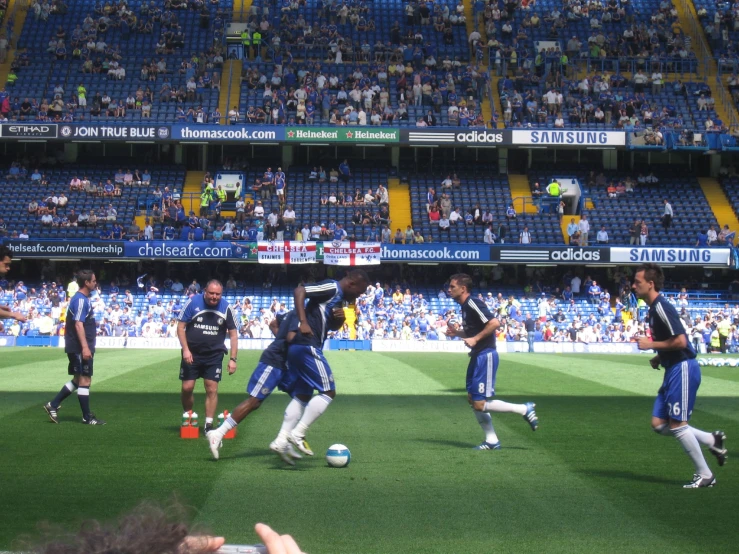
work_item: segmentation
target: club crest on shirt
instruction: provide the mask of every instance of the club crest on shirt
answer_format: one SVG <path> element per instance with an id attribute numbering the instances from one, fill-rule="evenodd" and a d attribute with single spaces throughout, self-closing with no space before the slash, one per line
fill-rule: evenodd
<path id="1" fill-rule="evenodd" d="M 224 319 L 219 317 L 217 321 L 218 325 L 222 325 L 224 323 Z"/>

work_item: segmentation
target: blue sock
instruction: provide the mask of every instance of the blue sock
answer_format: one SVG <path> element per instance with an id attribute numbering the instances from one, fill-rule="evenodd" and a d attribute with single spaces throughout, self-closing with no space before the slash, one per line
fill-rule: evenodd
<path id="1" fill-rule="evenodd" d="M 60 391 L 56 396 L 51 402 L 52 408 L 56 409 L 60 406 L 62 402 L 76 390 L 77 390 L 77 386 L 72 380 L 64 385 Z"/>
<path id="2" fill-rule="evenodd" d="M 89 386 L 87 387 L 80 386 L 78 390 L 78 398 L 84 419 L 89 419 L 90 414 L 89 397 Z"/>

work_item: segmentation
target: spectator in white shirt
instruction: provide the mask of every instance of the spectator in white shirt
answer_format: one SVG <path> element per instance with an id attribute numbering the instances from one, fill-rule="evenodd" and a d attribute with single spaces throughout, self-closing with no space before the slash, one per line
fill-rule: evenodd
<path id="1" fill-rule="evenodd" d="M 664 210 L 662 218 L 661 217 L 662 224 L 666 232 L 670 228 L 674 214 L 671 204 L 669 203 L 667 199 L 664 199 Z"/>
<path id="2" fill-rule="evenodd" d="M 263 218 L 264 216 L 264 208 L 261 201 L 257 201 L 256 205 L 254 209 L 254 216 L 258 218 Z"/>
<path id="3" fill-rule="evenodd" d="M 706 234 L 707 236 L 707 244 L 710 246 L 715 245 L 718 239 L 718 236 L 716 230 L 715 230 L 713 225 L 710 225 L 709 229 Z"/>
<path id="4" fill-rule="evenodd" d="M 605 226 L 601 226 L 601 227 L 596 236 L 597 243 L 600 244 L 608 244 L 609 239 L 608 236 Z"/>
<path id="5" fill-rule="evenodd" d="M 292 224 L 295 222 L 296 216 L 295 211 L 290 207 L 292 206 L 287 206 L 283 214 L 283 219 L 286 224 Z"/>
<path id="6" fill-rule="evenodd" d="M 520 234 L 519 241 L 520 244 L 531 244 L 532 240 L 532 237 L 527 226 L 525 226 L 523 230 Z"/>
<path id="7" fill-rule="evenodd" d="M 583 246 L 588 246 L 588 235 L 590 227 L 589 222 L 587 219 L 587 215 L 583 215 L 579 223 L 579 228 L 581 236 L 581 240 L 580 245 Z"/>
<path id="8" fill-rule="evenodd" d="M 493 234 L 492 225 L 488 225 L 484 232 L 484 243 L 489 244 L 493 244 L 495 239 L 495 235 Z"/>
<path id="9" fill-rule="evenodd" d="M 154 240 L 154 233 L 152 225 L 151 226 L 150 221 L 147 217 L 145 220 L 144 236 L 144 240 L 145 240 L 149 241 Z"/>

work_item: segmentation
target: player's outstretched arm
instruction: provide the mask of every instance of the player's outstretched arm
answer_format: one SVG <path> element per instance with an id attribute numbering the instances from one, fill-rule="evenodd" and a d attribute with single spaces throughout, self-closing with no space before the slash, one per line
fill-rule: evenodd
<path id="1" fill-rule="evenodd" d="M 20 322 L 26 322 L 26 318 L 23 314 L 19 312 L 13 312 L 7 307 L 3 305 L 0 309 L 0 319 L 14 319 Z"/>

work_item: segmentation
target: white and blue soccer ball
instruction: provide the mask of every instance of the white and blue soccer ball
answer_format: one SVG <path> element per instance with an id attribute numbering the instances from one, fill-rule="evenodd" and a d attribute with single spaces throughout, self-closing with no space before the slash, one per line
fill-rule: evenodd
<path id="1" fill-rule="evenodd" d="M 351 454 L 348 448 L 342 444 L 333 444 L 328 449 L 326 453 L 326 461 L 331 467 L 342 468 L 347 466 L 351 460 Z"/>
<path id="2" fill-rule="evenodd" d="M 697 361 L 700 366 L 706 366 L 707 364 L 707 360 L 704 358 L 698 358 Z"/>

